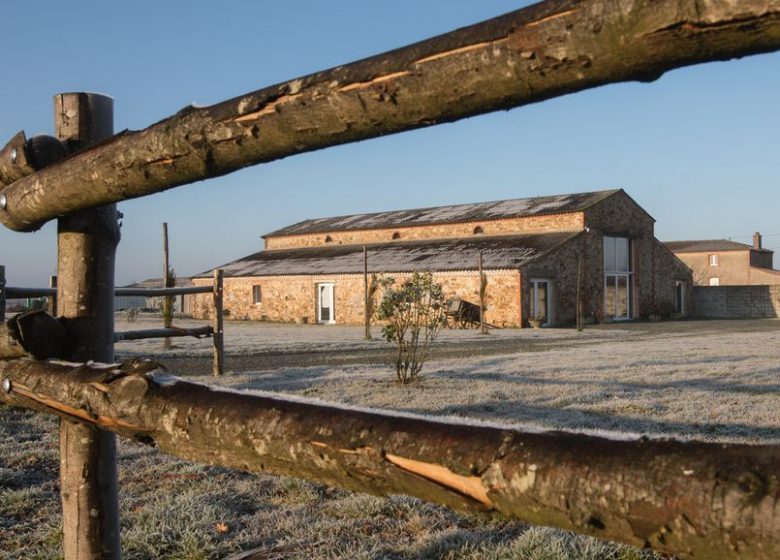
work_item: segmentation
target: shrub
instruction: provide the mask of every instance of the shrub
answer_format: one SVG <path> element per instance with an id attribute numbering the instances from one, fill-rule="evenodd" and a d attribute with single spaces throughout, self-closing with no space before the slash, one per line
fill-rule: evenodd
<path id="1" fill-rule="evenodd" d="M 398 381 L 404 385 L 416 381 L 426 359 L 430 348 L 444 323 L 446 304 L 441 285 L 434 282 L 431 273 L 414 273 L 411 278 L 405 280 L 397 287 L 392 286 L 393 279 L 389 278 L 384 281 L 387 286 L 379 309 L 378 318 L 388 322 L 382 329 L 382 334 L 388 342 L 396 342 L 398 346 L 395 365 Z"/>

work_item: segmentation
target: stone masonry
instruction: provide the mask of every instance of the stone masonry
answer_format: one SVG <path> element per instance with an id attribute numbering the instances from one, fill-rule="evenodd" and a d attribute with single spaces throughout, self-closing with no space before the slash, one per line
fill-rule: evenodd
<path id="1" fill-rule="evenodd" d="M 565 326 L 575 323 L 578 296 L 584 316 L 602 321 L 605 312 L 604 236 L 628 238 L 630 248 L 630 317 L 637 318 L 654 313 L 669 314 L 674 311 L 678 281 L 684 288 L 684 300 L 688 305 L 693 301 L 691 270 L 654 238 L 654 219 L 623 191 L 608 191 L 594 203 L 575 211 L 518 217 L 505 217 L 475 221 L 370 229 L 334 229 L 327 232 L 265 236 L 266 252 L 271 255 L 276 251 L 344 245 L 356 246 L 374 243 L 401 244 L 422 240 L 473 239 L 478 236 L 494 236 L 572 232 L 533 259 L 512 269 L 485 270 L 488 279 L 485 321 L 500 327 L 528 326 L 533 281 L 547 281 L 551 291 L 549 326 Z M 229 319 L 298 322 L 317 322 L 317 283 L 333 282 L 335 318 L 338 324 L 362 324 L 364 315 L 364 290 L 362 273 L 263 276 L 234 276 L 225 278 L 225 310 Z M 464 263 L 464 269 L 454 271 L 433 270 L 435 280 L 442 284 L 448 298 L 458 297 L 479 304 L 479 278 L 473 262 Z M 210 308 L 200 296 L 195 305 L 195 316 L 206 316 Z M 260 286 L 263 301 L 254 303 L 253 286 Z M 386 275 L 399 279 L 409 274 L 387 271 Z M 210 278 L 194 279 L 195 284 L 210 283 Z"/>

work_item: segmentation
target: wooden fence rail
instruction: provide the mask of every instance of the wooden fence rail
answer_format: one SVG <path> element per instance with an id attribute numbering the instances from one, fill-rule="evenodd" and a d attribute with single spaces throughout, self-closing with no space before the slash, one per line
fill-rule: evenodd
<path id="1" fill-rule="evenodd" d="M 142 131 L 121 133 L 110 140 L 26 177 L 35 168 L 10 155 L 22 152 L 18 135 L 0 158 L 0 186 L 15 181 L 0 194 L 0 222 L 15 230 L 30 230 L 55 217 L 77 210 L 155 193 L 180 185 L 228 173 L 244 167 L 300 153 L 527 104 L 613 82 L 658 79 L 665 71 L 688 65 L 780 49 L 780 0 L 743 0 L 736 2 L 702 2 L 698 0 L 548 0 L 491 20 L 377 56 L 252 92 L 204 109 L 191 107 Z"/>
<path id="2" fill-rule="evenodd" d="M 744 559 L 777 559 L 780 552 L 780 446 L 741 445 L 632 438 L 613 439 L 571 433 L 531 431 L 483 423 L 458 422 L 420 416 L 328 405 L 310 400 L 270 394 L 247 394 L 190 383 L 156 371 L 153 362 L 134 361 L 118 366 L 77 366 L 21 360 L 0 361 L 1 402 L 55 414 L 157 446 L 161 450 L 185 459 L 253 471 L 296 476 L 354 490 L 383 495 L 404 493 L 466 511 L 494 513 L 692 558 Z"/>
<path id="3" fill-rule="evenodd" d="M 213 294 L 214 315 L 211 326 L 198 327 L 186 329 L 177 327 L 160 329 L 152 329 L 118 332 L 113 335 L 113 342 L 159 338 L 192 336 L 198 338 L 208 337 L 212 338 L 214 349 L 213 364 L 212 371 L 213 375 L 222 375 L 224 371 L 224 330 L 222 324 L 223 305 L 221 299 L 223 298 L 221 272 L 218 279 L 215 271 L 215 284 L 211 286 L 191 286 L 164 288 L 114 288 L 114 296 L 145 296 L 149 297 L 194 294 Z M 58 288 L 43 288 L 5 287 L 5 267 L 0 265 L 0 321 L 5 321 L 6 303 L 6 298 L 56 297 Z"/>
<path id="4" fill-rule="evenodd" d="M 379 494 L 403 492 L 464 510 L 486 511 L 696 558 L 774 559 L 780 557 L 780 447 L 637 440 L 624 441 L 552 432 L 541 433 L 328 406 L 308 401 L 221 391 L 151 374 L 149 364 L 135 362 L 125 366 L 81 367 L 17 358 L 15 344 L 0 344 L 1 402 L 61 415 L 61 474 L 65 559 L 72 560 L 119 559 L 115 452 L 109 431 L 148 442 L 181 457 L 245 469 L 289 474 Z M 71 93 L 55 96 L 56 137 L 43 142 L 46 158 L 19 132 L 0 152 L 0 222 L 14 230 L 29 231 L 58 218 L 58 303 L 65 309 L 65 356 L 70 362 L 112 361 L 113 319 L 108 313 L 113 292 L 114 248 L 119 239 L 115 203 L 290 155 L 527 104 L 613 82 L 654 80 L 672 68 L 780 49 L 780 0 L 705 2 L 691 0 L 548 0 L 510 14 L 368 59 L 272 86 L 205 108 L 189 108 L 142 131 L 112 135 L 112 102 L 99 94 Z M 215 271 L 213 337 L 222 342 L 222 271 Z"/>

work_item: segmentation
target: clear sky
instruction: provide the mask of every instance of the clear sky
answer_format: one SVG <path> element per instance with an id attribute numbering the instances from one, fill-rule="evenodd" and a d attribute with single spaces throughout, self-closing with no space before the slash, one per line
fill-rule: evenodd
<path id="1" fill-rule="evenodd" d="M 749 244 L 753 231 L 765 233 L 765 246 L 780 251 L 780 156 L 777 149 L 780 130 L 780 53 L 674 70 L 652 84 L 616 84 L 510 111 L 297 156 L 119 205 L 125 217 L 117 261 L 117 285 L 162 275 L 161 223 L 169 223 L 172 264 L 179 276 L 195 274 L 262 249 L 262 234 L 303 219 L 333 215 L 585 191 L 622 187 L 657 219 L 656 234 L 661 240 L 729 237 Z M 115 97 L 115 129 L 141 129 L 192 103 L 211 104 L 273 84 L 389 50 L 523 7 L 529 2 L 502 0 L 447 0 L 371 2 L 353 0 L 277 2 L 243 1 L 79 1 L 6 2 L 3 6 L 0 45 L 3 56 L 0 96 L 0 146 L 23 128 L 29 135 L 53 132 L 52 95 L 68 91 L 97 91 Z M 10 286 L 45 286 L 56 268 L 56 226 L 50 223 L 37 233 L 15 233 L 0 227 L 0 264 L 5 264 Z"/>

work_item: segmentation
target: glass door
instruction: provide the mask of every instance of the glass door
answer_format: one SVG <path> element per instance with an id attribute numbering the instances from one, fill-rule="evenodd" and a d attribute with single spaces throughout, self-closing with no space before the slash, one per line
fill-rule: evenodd
<path id="1" fill-rule="evenodd" d="M 317 311 L 318 323 L 323 323 L 330 324 L 335 323 L 334 294 L 334 283 L 322 283 L 317 285 Z"/>
<path id="2" fill-rule="evenodd" d="M 610 275 L 605 276 L 605 315 L 618 320 L 630 318 L 630 275 L 626 274 Z"/>

